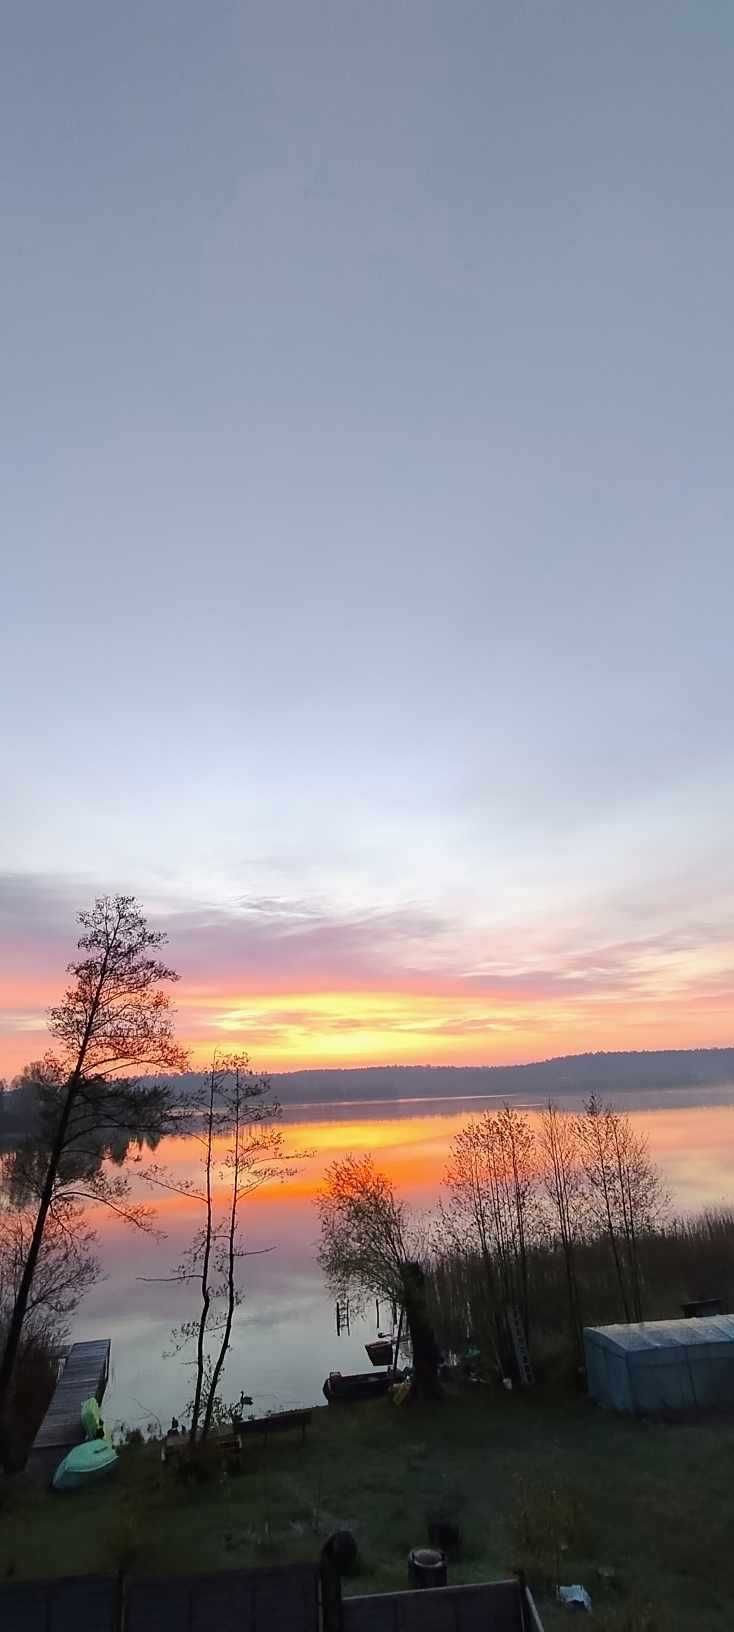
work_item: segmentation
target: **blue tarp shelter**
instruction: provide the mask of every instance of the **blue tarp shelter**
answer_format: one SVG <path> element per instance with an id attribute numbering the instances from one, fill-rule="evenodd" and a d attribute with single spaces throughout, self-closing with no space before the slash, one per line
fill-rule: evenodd
<path id="1" fill-rule="evenodd" d="M 734 1314 L 616 1325 L 584 1329 L 584 1340 L 588 1389 L 594 1401 L 621 1411 L 647 1413 L 734 1404 Z"/>

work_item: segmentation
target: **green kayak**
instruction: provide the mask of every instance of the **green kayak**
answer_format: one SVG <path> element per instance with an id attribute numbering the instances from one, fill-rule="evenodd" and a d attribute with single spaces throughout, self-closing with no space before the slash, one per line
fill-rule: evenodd
<path id="1" fill-rule="evenodd" d="M 54 1490 L 63 1491 L 78 1489 L 93 1485 L 112 1471 L 117 1462 L 117 1453 L 108 1438 L 101 1438 L 80 1444 L 71 1450 L 58 1466 L 54 1474 L 52 1482 Z"/>
<path id="2" fill-rule="evenodd" d="M 83 1401 L 80 1409 L 81 1425 L 87 1440 L 92 1440 L 103 1437 L 104 1433 L 103 1423 L 99 1404 L 95 1396 L 91 1396 Z"/>

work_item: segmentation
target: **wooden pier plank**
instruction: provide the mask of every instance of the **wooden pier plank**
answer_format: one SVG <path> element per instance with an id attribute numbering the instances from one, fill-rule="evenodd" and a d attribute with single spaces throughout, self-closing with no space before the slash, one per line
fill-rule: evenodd
<path id="1" fill-rule="evenodd" d="M 82 1402 L 93 1395 L 100 1401 L 103 1397 L 108 1377 L 111 1342 L 108 1338 L 94 1341 L 75 1343 L 70 1349 L 60 1377 L 43 1421 L 34 1441 L 33 1452 L 76 1445 L 82 1438 L 80 1412 Z"/>

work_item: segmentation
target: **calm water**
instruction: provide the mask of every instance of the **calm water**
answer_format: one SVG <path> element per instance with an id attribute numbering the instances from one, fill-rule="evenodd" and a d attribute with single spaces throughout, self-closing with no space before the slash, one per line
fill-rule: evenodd
<path id="1" fill-rule="evenodd" d="M 429 1209 L 436 1199 L 451 1137 L 480 1103 L 455 1100 L 292 1109 L 287 1118 L 292 1148 L 312 1148 L 316 1153 L 287 1185 L 267 1187 L 242 1205 L 249 1248 L 274 1250 L 247 1259 L 241 1269 L 246 1298 L 238 1313 L 236 1335 L 226 1373 L 225 1398 L 251 1393 L 258 1411 L 322 1402 L 321 1387 L 328 1370 L 368 1370 L 363 1344 L 376 1334 L 374 1305 L 363 1322 L 353 1322 L 351 1335 L 336 1336 L 333 1304 L 324 1291 L 315 1256 L 318 1232 L 312 1198 L 328 1161 L 347 1151 L 370 1151 L 406 1197 L 419 1208 Z M 140 1278 L 168 1275 L 181 1259 L 198 1211 L 181 1197 L 161 1193 L 156 1197 L 157 1219 L 166 1239 L 152 1242 L 106 1216 L 99 1218 L 105 1279 L 93 1289 L 78 1312 L 72 1337 L 108 1335 L 112 1338 L 112 1376 L 104 1408 L 107 1423 L 141 1424 L 182 1413 L 191 1393 L 191 1372 L 184 1354 L 164 1360 L 172 1328 L 195 1313 L 195 1300 L 185 1287 Z M 707 1104 L 681 1091 L 646 1098 L 644 1109 L 634 1109 L 628 1096 L 623 1102 L 648 1137 L 652 1153 L 663 1170 L 677 1210 L 684 1211 L 734 1200 L 734 1091 L 706 1092 Z M 195 1170 L 195 1146 L 183 1139 L 167 1141 L 156 1157 L 181 1177 Z"/>

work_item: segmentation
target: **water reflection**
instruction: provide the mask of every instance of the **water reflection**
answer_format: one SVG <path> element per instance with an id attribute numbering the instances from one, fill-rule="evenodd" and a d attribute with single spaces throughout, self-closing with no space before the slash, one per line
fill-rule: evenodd
<path id="1" fill-rule="evenodd" d="M 326 1165 L 340 1153 L 370 1151 L 414 1205 L 428 1209 L 436 1199 L 450 1141 L 470 1114 L 493 1102 L 474 1100 L 290 1108 L 286 1116 L 290 1144 L 316 1152 L 288 1185 L 269 1184 L 244 1204 L 242 1216 L 249 1248 L 274 1250 L 246 1260 L 242 1270 L 246 1294 L 226 1375 L 225 1396 L 235 1397 L 244 1388 L 261 1411 L 303 1403 L 321 1403 L 321 1385 L 329 1369 L 362 1370 L 367 1364 L 363 1346 L 375 1333 L 374 1309 L 346 1335 L 336 1336 L 333 1305 L 325 1294 L 315 1257 L 317 1230 L 312 1200 Z M 183 1196 L 164 1194 L 156 1204 L 165 1241 L 141 1239 L 104 1214 L 98 1217 L 106 1279 L 91 1292 L 77 1315 L 75 1336 L 112 1336 L 112 1382 L 106 1402 L 107 1421 L 125 1420 L 129 1424 L 179 1414 L 192 1391 L 185 1356 L 163 1360 L 172 1329 L 194 1311 L 183 1286 L 139 1278 L 167 1275 L 180 1258 L 198 1214 Z M 679 1092 L 656 1095 L 655 1105 L 633 1110 L 627 1095 L 620 1099 L 649 1139 L 651 1152 L 664 1171 L 675 1208 L 685 1212 L 734 1200 L 730 1179 L 734 1139 L 734 1090 L 708 1093 L 706 1106 Z M 195 1169 L 196 1155 L 185 1138 L 162 1143 L 157 1159 L 181 1176 Z"/>

